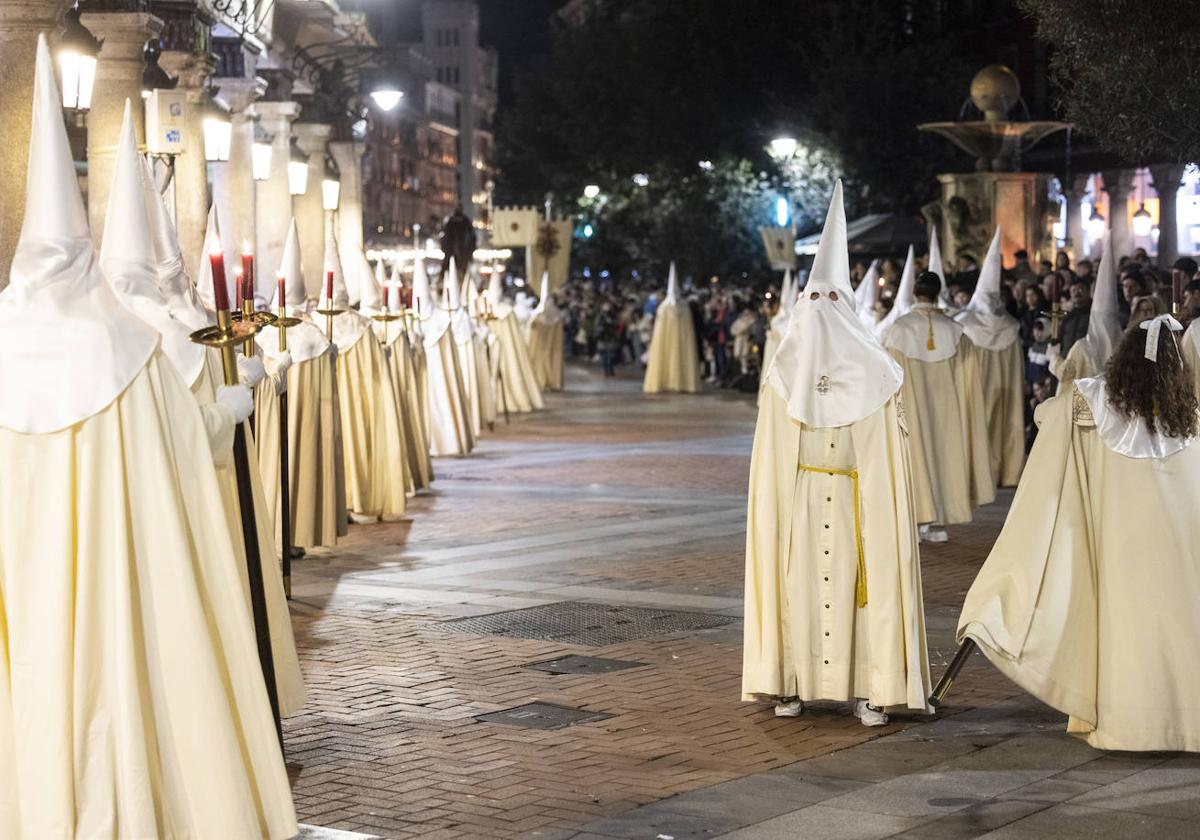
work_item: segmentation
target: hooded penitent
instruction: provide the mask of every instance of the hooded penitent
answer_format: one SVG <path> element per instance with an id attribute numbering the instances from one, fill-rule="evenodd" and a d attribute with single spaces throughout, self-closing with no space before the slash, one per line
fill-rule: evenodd
<path id="1" fill-rule="evenodd" d="M 556 305 L 550 288 L 548 271 L 542 277 L 540 300 L 531 317 L 527 341 L 531 363 L 539 387 L 550 390 L 561 390 L 563 385 L 563 316 Z"/>
<path id="2" fill-rule="evenodd" d="M 143 368 L 159 342 L 156 332 L 121 305 L 105 281 L 93 246 L 71 156 L 51 66 L 47 64 L 36 76 L 27 182 L 34 187 L 27 190 L 24 221 L 12 262 L 9 282 L 0 299 L 0 427 L 24 433 L 45 433 L 65 428 L 93 415 L 113 401 Z"/>
<path id="3" fill-rule="evenodd" d="M 910 245 L 891 310 L 874 328 L 875 335 L 882 341 L 893 324 L 910 310 L 915 302 L 914 288 L 915 284 L 915 264 L 914 249 Z"/>
<path id="4" fill-rule="evenodd" d="M 289 838 L 298 831 L 286 771 L 271 714 L 204 422 L 191 391 L 157 349 L 159 335 L 119 302 L 103 276 L 87 228 L 45 36 L 38 37 L 25 216 L 8 286 L 0 298 L 0 650 L 0 838 Z M 148 268 L 144 252 L 136 271 Z"/>
<path id="5" fill-rule="evenodd" d="M 671 260 L 669 268 L 667 290 L 664 303 L 670 304 L 674 304 L 678 303 L 678 284 L 675 260 Z"/>
<path id="6" fill-rule="evenodd" d="M 679 298 L 677 273 L 673 260 L 669 270 L 666 296 L 656 310 L 643 385 L 643 393 L 677 392 L 692 393 L 699 391 L 699 360 L 695 329 L 691 309 L 687 302 Z"/>
<path id="7" fill-rule="evenodd" d="M 1000 294 L 1001 271 L 1000 230 L 996 229 L 979 276 L 979 280 L 968 305 L 956 318 L 966 334 L 976 346 L 986 350 L 1003 350 L 1019 339 L 1020 325 L 1005 309 Z"/>
<path id="8" fill-rule="evenodd" d="M 296 221 L 292 218 L 280 265 L 275 275 L 275 290 L 271 298 L 270 309 L 274 314 L 279 312 L 278 278 L 283 277 L 285 312 L 289 317 L 298 317 L 304 315 L 307 308 L 304 277 L 301 266 L 301 257 Z M 329 349 L 330 343 L 319 327 L 307 321 L 287 329 L 286 335 L 288 350 L 295 365 L 324 355 Z M 279 341 L 275 326 L 266 326 L 260 334 L 258 344 L 268 356 L 276 353 Z"/>
<path id="9" fill-rule="evenodd" d="M 876 303 L 879 293 L 879 274 L 880 260 L 876 259 L 872 261 L 866 273 L 855 291 L 855 309 L 860 319 L 873 334 L 877 321 L 877 308 Z"/>
<path id="10" fill-rule="evenodd" d="M 925 709 L 929 686 L 916 532 L 905 430 L 897 398 L 901 372 L 854 313 L 840 180 L 836 185 L 810 277 L 792 313 L 791 322 L 768 373 L 768 386 L 761 395 L 751 465 L 747 526 L 742 696 L 746 701 L 790 697 L 803 701 L 867 699 L 871 704 Z"/>
<path id="11" fill-rule="evenodd" d="M 204 306 L 186 269 L 176 230 L 161 193 L 156 188 L 149 161 L 143 159 L 142 173 L 146 199 L 149 224 L 154 241 L 158 280 L 171 314 L 194 330 L 213 325 L 213 316 Z"/>
<path id="12" fill-rule="evenodd" d="M 542 323 L 552 323 L 557 324 L 561 323 L 563 317 L 554 300 L 549 284 L 549 277 L 548 272 L 544 272 L 541 281 L 540 295 L 538 304 L 533 311 L 533 320 Z"/>
<path id="13" fill-rule="evenodd" d="M 1117 300 L 1116 256 L 1111 249 L 1111 231 L 1106 231 L 1103 241 L 1103 251 L 1098 268 L 1094 295 L 1090 310 L 1087 335 L 1083 340 L 1076 343 L 1084 346 L 1081 352 L 1086 355 L 1090 369 L 1096 373 L 1102 372 L 1122 336 Z"/>
<path id="14" fill-rule="evenodd" d="M 130 102 L 126 100 L 123 122 L 118 145 L 100 253 L 100 266 L 120 301 L 160 334 L 164 352 L 186 383 L 191 384 L 198 378 L 205 361 L 206 348 L 189 339 L 192 328 L 171 315 L 159 282 L 158 267 L 146 200 L 143 163 L 138 154 Z"/>
<path id="15" fill-rule="evenodd" d="M 791 315 L 791 320 L 767 374 L 768 383 L 787 404 L 789 417 L 813 427 L 846 426 L 875 412 L 898 391 L 903 378 L 900 368 L 855 314 L 847 257 L 845 220 L 840 182 L 835 188 L 822 236 L 808 281 Z"/>
<path id="16" fill-rule="evenodd" d="M 938 300 L 939 306 L 943 309 L 950 309 L 954 308 L 949 296 L 949 291 L 942 259 L 936 225 L 930 231 L 928 270 L 936 274 L 941 282 L 941 289 Z"/>
<path id="17" fill-rule="evenodd" d="M 341 310 L 332 318 L 333 340 L 337 346 L 340 354 L 344 354 L 356 344 L 371 327 L 371 319 L 350 308 L 349 293 L 346 284 L 339 244 L 335 235 L 332 217 L 326 220 L 325 257 L 325 275 L 322 279 L 318 310 Z M 324 316 L 313 313 L 316 324 L 324 329 Z M 331 271 L 333 298 L 328 298 L 329 285 L 328 278 Z"/>

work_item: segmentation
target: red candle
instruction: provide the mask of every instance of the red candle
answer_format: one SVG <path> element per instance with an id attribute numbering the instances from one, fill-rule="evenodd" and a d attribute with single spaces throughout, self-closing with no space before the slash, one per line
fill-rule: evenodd
<path id="1" fill-rule="evenodd" d="M 326 302 L 329 308 L 332 308 L 332 304 L 334 281 L 334 274 L 333 270 L 327 270 L 326 275 Z"/>
<path id="2" fill-rule="evenodd" d="M 286 304 L 286 280 L 284 274 L 280 273 L 277 276 L 277 306 L 283 308 Z"/>
<path id="3" fill-rule="evenodd" d="M 389 294 L 389 287 L 385 284 L 382 289 L 382 308 L 385 314 L 386 314 L 389 308 L 388 306 Z"/>
<path id="4" fill-rule="evenodd" d="M 213 286 L 214 307 L 218 311 L 230 311 L 223 254 L 218 250 L 210 253 L 210 261 Z"/>
<path id="5" fill-rule="evenodd" d="M 243 294 L 245 298 L 254 301 L 254 295 L 255 284 L 254 275 L 254 254 L 250 251 L 248 243 L 244 243 L 244 247 L 241 257 L 241 261 L 243 280 L 245 290 Z"/>
<path id="6" fill-rule="evenodd" d="M 240 267 L 235 269 L 235 288 L 236 306 L 239 311 L 242 309 L 245 298 L 245 283 L 242 269 Z"/>

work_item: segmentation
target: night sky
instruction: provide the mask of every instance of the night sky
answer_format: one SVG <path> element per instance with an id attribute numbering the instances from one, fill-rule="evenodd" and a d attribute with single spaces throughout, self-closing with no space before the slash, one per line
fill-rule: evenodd
<path id="1" fill-rule="evenodd" d="M 479 0 L 481 15 L 481 39 L 484 45 L 496 47 L 500 53 L 500 103 L 502 108 L 512 100 L 514 78 L 523 70 L 535 70 L 548 59 L 552 46 L 551 15 L 567 0 Z M 382 44 L 414 40 L 419 37 L 421 0 L 342 0 L 345 8 L 367 11 L 376 39 Z"/>

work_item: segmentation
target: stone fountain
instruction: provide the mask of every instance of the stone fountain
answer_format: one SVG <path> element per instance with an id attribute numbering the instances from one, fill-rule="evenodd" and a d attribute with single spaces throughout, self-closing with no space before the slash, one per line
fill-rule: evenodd
<path id="1" fill-rule="evenodd" d="M 938 175 L 942 198 L 922 209 L 930 223 L 938 226 L 943 252 L 952 267 L 960 255 L 970 256 L 980 263 L 997 224 L 1002 230 L 1002 252 L 1010 264 L 1015 251 L 1025 249 L 1033 256 L 1053 258 L 1054 243 L 1050 225 L 1057 216 L 1057 207 L 1049 201 L 1050 174 L 1015 171 L 1024 152 L 1049 135 L 1070 127 L 1066 122 L 1008 120 L 1008 115 L 1020 100 L 1020 84 L 1015 74 L 1003 65 L 989 65 L 978 72 L 970 85 L 970 100 L 983 115 L 983 119 L 919 124 L 918 129 L 941 135 L 975 157 L 975 172 Z"/>

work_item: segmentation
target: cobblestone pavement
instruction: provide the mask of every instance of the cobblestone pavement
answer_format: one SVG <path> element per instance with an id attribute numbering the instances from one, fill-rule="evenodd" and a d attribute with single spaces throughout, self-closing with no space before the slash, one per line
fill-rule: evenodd
<path id="1" fill-rule="evenodd" d="M 729 393 L 647 398 L 632 380 L 604 381 L 579 369 L 570 371 L 567 392 L 548 396 L 548 411 L 499 424 L 470 458 L 438 460 L 436 492 L 414 499 L 403 522 L 355 527 L 335 551 L 317 551 L 295 565 L 293 613 L 310 698 L 305 711 L 284 724 L 298 814 L 305 823 L 389 838 L 560 838 L 589 827 L 580 837 L 705 837 L 761 822 L 762 812 L 738 811 L 739 796 L 721 794 L 725 783 L 752 785 L 750 804 L 768 802 L 774 819 L 797 807 L 796 790 L 759 779 L 807 760 L 827 761 L 871 740 L 892 736 L 924 756 L 924 717 L 896 717 L 888 727 L 866 730 L 838 704 L 822 704 L 799 719 L 777 720 L 766 706 L 739 702 L 741 611 L 745 492 L 755 412 L 752 397 Z M 956 609 L 1002 522 L 1008 494 L 970 526 L 951 529 L 951 543 L 927 548 L 923 564 L 935 676 L 949 658 Z M 980 661 L 972 661 L 959 678 L 947 714 L 1015 702 L 1019 691 Z M 451 621 L 567 603 L 542 639 L 525 614 L 506 615 L 507 635 L 484 635 Z M 696 791 L 724 803 L 668 830 L 652 830 L 638 806 L 684 809 Z M 597 718 L 555 729 L 545 716 L 523 712 L 496 723 L 479 717 L 535 702 L 582 711 Z M 528 667 L 571 654 L 635 664 L 619 670 L 557 675 Z M 580 627 L 585 636 L 567 637 L 582 602 L 626 609 Z M 663 632 L 662 621 L 695 619 L 718 627 Z M 761 835 L 816 838 L 869 836 L 816 830 Z M 828 772 L 820 790 L 844 795 L 847 779 Z M 683 616 L 640 616 L 628 608 L 679 611 Z M 640 636 L 644 618 L 654 635 Z M 886 753 L 902 763 L 904 749 Z"/>

